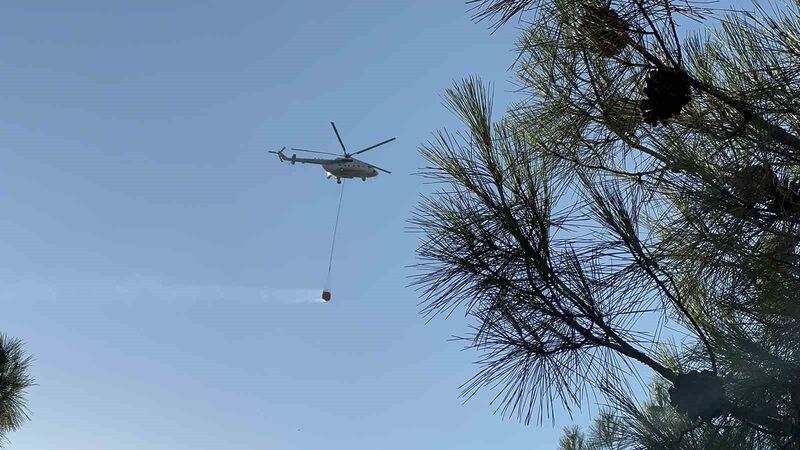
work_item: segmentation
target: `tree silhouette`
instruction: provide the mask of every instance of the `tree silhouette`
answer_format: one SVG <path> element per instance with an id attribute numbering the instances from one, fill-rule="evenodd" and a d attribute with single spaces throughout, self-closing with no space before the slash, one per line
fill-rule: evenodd
<path id="1" fill-rule="evenodd" d="M 26 405 L 25 390 L 33 385 L 34 381 L 29 374 L 29 368 L 32 358 L 24 354 L 21 340 L 12 339 L 0 334 L 0 447 L 7 438 L 8 433 L 17 430 L 29 417 L 29 411 Z"/>
<path id="2" fill-rule="evenodd" d="M 466 396 L 485 386 L 498 389 L 499 411 L 528 422 L 552 415 L 556 402 L 571 410 L 599 392 L 612 406 L 595 426 L 637 423 L 643 437 L 652 431 L 648 421 L 670 421 L 660 445 L 625 438 L 616 448 L 701 448 L 702 442 L 721 442 L 795 448 L 800 444 L 800 268 L 797 257 L 800 221 L 800 35 L 797 3 L 768 9 L 758 4 L 752 12 L 730 11 L 719 18 L 700 5 L 679 1 L 472 0 L 476 18 L 499 26 L 517 16 L 523 24 L 516 67 L 522 100 L 495 122 L 490 91 L 477 77 L 457 82 L 445 95 L 446 104 L 466 125 L 463 132 L 439 131 L 420 151 L 429 164 L 421 173 L 441 188 L 422 198 L 410 221 L 423 235 L 415 284 L 423 291 L 425 314 L 434 315 L 463 309 L 471 319 L 472 333 L 462 338 L 481 354 L 478 373 L 463 386 Z M 630 382 L 649 369 L 658 388 L 643 412 L 632 399 Z M 706 31 L 678 36 L 678 22 L 691 19 L 706 25 Z M 573 429 L 564 438 L 571 449 L 596 442 Z M 649 413 L 652 404 L 669 412 Z"/>

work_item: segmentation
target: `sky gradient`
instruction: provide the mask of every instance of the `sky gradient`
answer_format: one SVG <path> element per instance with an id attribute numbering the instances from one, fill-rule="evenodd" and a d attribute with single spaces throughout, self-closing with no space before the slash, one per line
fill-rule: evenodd
<path id="1" fill-rule="evenodd" d="M 408 217 L 425 187 L 413 173 L 424 164 L 416 150 L 436 129 L 461 127 L 439 98 L 453 80 L 476 74 L 495 85 L 496 118 L 512 99 L 513 25 L 491 35 L 486 24 L 473 24 L 464 2 L 284 1 L 78 2 L 5 2 L 0 15 L 0 180 L 0 251 L 1 331 L 25 341 L 38 385 L 29 391 L 32 420 L 11 436 L 10 448 L 22 450 L 179 449 L 373 450 L 378 449 L 553 449 L 569 417 L 560 413 L 557 426 L 525 426 L 494 414 L 489 390 L 464 404 L 457 388 L 474 373 L 476 354 L 447 339 L 467 329 L 461 316 L 426 323 L 419 315 L 418 294 L 408 286 L 418 237 L 406 231 Z M 287 165 L 265 151 L 284 146 L 339 151 L 329 121 L 335 121 L 347 146 L 356 150 L 396 135 L 397 140 L 362 157 L 394 174 L 347 182 L 333 268 L 331 304 L 320 304 L 339 189 L 318 166 Z"/>

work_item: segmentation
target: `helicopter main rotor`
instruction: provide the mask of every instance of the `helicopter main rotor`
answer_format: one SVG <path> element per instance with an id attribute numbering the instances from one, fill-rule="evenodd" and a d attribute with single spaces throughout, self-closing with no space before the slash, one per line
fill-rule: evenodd
<path id="1" fill-rule="evenodd" d="M 350 159 L 354 156 L 368 151 L 393 141 L 397 139 L 394 137 L 352 153 L 348 153 L 338 130 L 336 127 L 334 122 L 330 122 L 343 151 L 342 155 L 333 153 L 297 148 L 293 148 L 291 150 L 320 154 L 342 157 Z M 374 168 L 387 173 L 392 173 L 386 170 L 370 164 Z"/>

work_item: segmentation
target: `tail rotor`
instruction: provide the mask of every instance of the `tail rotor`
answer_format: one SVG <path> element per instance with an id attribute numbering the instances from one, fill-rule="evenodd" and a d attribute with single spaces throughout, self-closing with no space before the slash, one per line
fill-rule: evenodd
<path id="1" fill-rule="evenodd" d="M 283 156 L 283 151 L 287 148 L 284 146 L 281 150 L 277 151 L 270 151 L 268 150 L 269 153 L 275 154 L 281 156 Z"/>

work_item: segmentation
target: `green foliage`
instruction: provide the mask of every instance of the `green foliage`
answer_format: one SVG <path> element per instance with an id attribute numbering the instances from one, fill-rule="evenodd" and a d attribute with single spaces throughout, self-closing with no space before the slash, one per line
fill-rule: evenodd
<path id="1" fill-rule="evenodd" d="M 588 433 L 582 433 L 577 427 L 565 428 L 560 450 L 631 450 L 635 449 L 662 450 L 757 450 L 781 447 L 778 440 L 771 436 L 765 436 L 757 431 L 733 420 L 718 419 L 712 422 L 690 421 L 684 416 L 678 413 L 670 406 L 666 387 L 661 381 L 652 385 L 651 399 L 639 406 L 618 392 L 609 392 L 612 405 L 601 413 L 594 421 Z M 580 445 L 570 447 L 574 441 Z"/>
<path id="2" fill-rule="evenodd" d="M 569 429 L 560 445 L 565 449 L 646 448 L 796 448 L 800 443 L 800 269 L 797 254 L 800 224 L 800 35 L 797 2 L 714 17 L 699 5 L 683 2 L 564 0 L 473 0 L 477 19 L 494 19 L 496 27 L 519 15 L 527 26 L 520 33 L 517 71 L 523 99 L 495 122 L 489 92 L 475 77 L 455 83 L 446 96 L 448 106 L 465 122 L 465 132 L 440 131 L 420 152 L 431 164 L 422 175 L 441 183 L 441 190 L 423 198 L 411 221 L 425 236 L 418 250 L 420 274 L 416 280 L 426 300 L 424 312 L 432 315 L 464 308 L 472 321 L 474 332 L 462 339 L 481 353 L 480 370 L 464 387 L 467 395 L 482 387 L 498 389 L 499 410 L 527 422 L 552 415 L 554 404 L 579 408 L 596 392 L 612 404 L 588 433 Z M 655 384 L 651 399 L 639 406 L 629 395 L 631 363 L 651 369 Z M 706 388 L 667 389 L 693 371 L 702 371 Z M 677 21 L 691 19 L 705 24 L 704 32 L 679 37 Z M 717 404 L 692 420 L 676 410 L 710 402 Z M 670 345 L 665 325 L 684 337 L 678 346 Z"/>
<path id="3" fill-rule="evenodd" d="M 31 361 L 31 357 L 24 354 L 21 341 L 0 335 L 0 439 L 5 440 L 8 433 L 17 429 L 29 418 L 25 395 L 25 390 L 35 383 L 29 373 L 29 368 Z"/>

